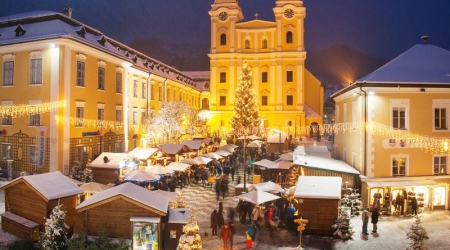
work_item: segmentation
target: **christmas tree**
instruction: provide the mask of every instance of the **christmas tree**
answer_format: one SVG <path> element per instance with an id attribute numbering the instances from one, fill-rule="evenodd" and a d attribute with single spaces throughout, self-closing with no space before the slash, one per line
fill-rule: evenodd
<path id="1" fill-rule="evenodd" d="M 363 210 L 362 209 L 362 204 L 360 196 L 357 189 L 349 188 L 345 188 L 344 191 L 343 198 L 341 199 L 341 203 L 343 207 L 347 207 L 351 209 L 351 216 L 358 215 L 359 215 L 359 211 Z"/>
<path id="2" fill-rule="evenodd" d="M 333 234 L 334 237 L 339 239 L 346 240 L 351 239 L 353 234 L 354 233 L 353 228 L 350 223 L 350 219 L 349 212 L 350 208 L 346 207 L 341 207 L 340 210 L 340 214 L 332 228 L 336 230 Z"/>
<path id="3" fill-rule="evenodd" d="M 259 115 L 257 102 L 254 90 L 252 87 L 252 75 L 251 68 L 248 66 L 247 61 L 244 61 L 243 65 L 238 81 L 237 87 L 235 91 L 235 103 L 234 107 L 235 111 L 234 117 L 231 118 L 231 126 L 233 129 L 235 134 L 238 136 L 248 133 L 255 134 L 259 134 L 260 123 L 260 119 Z"/>
<path id="4" fill-rule="evenodd" d="M 41 236 L 41 240 L 40 242 L 44 250 L 45 249 L 65 249 L 67 246 L 67 236 L 65 230 L 69 228 L 65 222 L 66 212 L 61 210 L 62 204 L 54 207 L 51 214 L 50 213 L 50 218 L 46 219 L 45 228 L 45 232 Z"/>
<path id="5" fill-rule="evenodd" d="M 410 231 L 407 234 L 407 239 L 411 240 L 413 242 L 408 246 L 407 250 L 423 250 L 428 249 L 424 246 L 423 245 L 423 241 L 428 239 L 427 233 L 425 229 L 420 225 L 421 221 L 419 217 L 415 215 L 415 222 L 409 227 Z"/>
<path id="6" fill-rule="evenodd" d="M 84 183 L 92 182 L 94 181 L 93 177 L 93 173 L 91 168 L 89 168 L 89 162 L 86 167 L 83 167 L 80 162 L 76 161 L 72 167 L 70 172 L 69 175 L 70 178 L 80 181 Z"/>

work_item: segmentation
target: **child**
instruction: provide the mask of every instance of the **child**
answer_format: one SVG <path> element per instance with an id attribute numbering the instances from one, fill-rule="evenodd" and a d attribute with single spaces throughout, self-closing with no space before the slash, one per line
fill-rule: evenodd
<path id="1" fill-rule="evenodd" d="M 246 249 L 251 249 L 252 247 L 252 242 L 254 238 L 254 231 L 252 227 L 250 226 L 249 226 L 246 232 Z"/>

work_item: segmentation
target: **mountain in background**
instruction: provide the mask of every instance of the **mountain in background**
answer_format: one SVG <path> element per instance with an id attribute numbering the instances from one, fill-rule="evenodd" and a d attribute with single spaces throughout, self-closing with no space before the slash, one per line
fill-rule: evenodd
<path id="1" fill-rule="evenodd" d="M 325 88 L 332 86 L 342 86 L 342 82 L 348 84 L 370 73 L 388 62 L 390 60 L 370 56 L 352 48 L 346 45 L 336 45 L 315 53 L 313 52 L 308 52 L 306 62 L 306 67 L 317 79 L 321 81 Z M 128 45 L 147 55 L 181 71 L 209 71 L 209 44 L 191 44 L 187 43 L 179 44 L 169 44 L 157 39 L 151 39 L 149 40 L 134 40 Z"/>

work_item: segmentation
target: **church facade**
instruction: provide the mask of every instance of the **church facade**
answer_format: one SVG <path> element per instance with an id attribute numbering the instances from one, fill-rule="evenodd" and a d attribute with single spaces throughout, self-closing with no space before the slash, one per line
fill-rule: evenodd
<path id="1" fill-rule="evenodd" d="M 322 124 L 324 90 L 320 81 L 311 74 L 305 67 L 305 62 L 307 55 L 304 44 L 304 22 L 306 15 L 306 10 L 302 1 L 292 0 L 276 1 L 273 9 L 275 21 L 258 20 L 258 14 L 254 14 L 256 19 L 244 22 L 244 15 L 237 0 L 215 0 L 209 13 L 211 22 L 211 44 L 209 56 L 210 60 L 210 85 L 209 92 L 203 92 L 201 98 L 201 109 L 208 109 L 211 116 L 209 124 L 212 128 L 225 127 L 229 131 L 229 120 L 234 115 L 235 91 L 244 60 L 252 68 L 253 86 L 255 91 L 261 119 L 261 126 L 268 128 L 275 128 L 294 135 L 316 123 Z"/>

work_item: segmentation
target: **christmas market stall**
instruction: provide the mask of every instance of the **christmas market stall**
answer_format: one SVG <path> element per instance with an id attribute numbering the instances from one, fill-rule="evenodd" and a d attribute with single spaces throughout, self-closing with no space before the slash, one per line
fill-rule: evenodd
<path id="1" fill-rule="evenodd" d="M 147 167 L 156 164 L 156 159 L 154 158 L 158 156 L 157 155 L 159 149 L 157 148 L 147 148 L 137 147 L 128 153 L 131 155 L 132 155 L 138 159 L 142 162 L 143 162 L 143 166 Z"/>
<path id="2" fill-rule="evenodd" d="M 340 205 L 342 182 L 342 177 L 303 176 L 299 176 L 297 184 L 294 194 L 294 196 L 298 201 L 297 209 L 299 218 L 307 219 L 309 221 L 307 226 L 305 232 L 315 234 L 332 235 L 333 231 L 332 227 L 338 215 Z"/>
<path id="3" fill-rule="evenodd" d="M 180 237 L 183 233 L 183 228 L 190 220 L 191 208 L 170 208 L 169 211 L 168 222 L 164 229 L 164 249 L 175 249 L 178 245 Z"/>
<path id="4" fill-rule="evenodd" d="M 158 163 L 165 166 L 171 162 L 177 162 L 190 157 L 194 156 L 193 154 L 193 150 L 186 145 L 178 144 L 165 144 L 160 146 L 160 149 L 170 158 L 166 159 L 170 162 L 164 162 L 164 164 Z"/>
<path id="5" fill-rule="evenodd" d="M 35 241 L 39 240 L 39 231 L 43 232 L 45 228 L 45 222 L 54 207 L 61 205 L 61 210 L 66 211 L 66 218 L 65 222 L 69 227 L 67 232 L 71 234 L 75 226 L 78 222 L 75 208 L 78 203 L 78 196 L 85 192 L 64 175 L 57 171 L 48 173 L 24 176 L 19 177 L 0 188 L 4 191 L 6 212 L 1 214 L 2 224 L 2 229 L 17 236 Z"/>
<path id="6" fill-rule="evenodd" d="M 84 231 L 91 236 L 98 236 L 98 233 L 103 230 L 112 238 L 126 239 L 131 240 L 132 249 L 148 249 L 157 250 L 162 249 L 161 243 L 162 237 L 161 233 L 163 228 L 162 223 L 163 217 L 167 215 L 169 204 L 169 199 L 168 197 L 131 183 L 124 183 L 94 195 L 80 204 L 76 207 L 77 211 L 82 214 L 83 221 L 82 225 L 75 228 L 75 233 L 80 233 Z"/>
<path id="7" fill-rule="evenodd" d="M 96 182 L 106 185 L 110 183 L 114 183 L 118 180 L 121 175 L 121 168 L 124 163 L 125 159 L 127 159 L 128 155 L 127 153 L 120 153 L 102 152 L 97 158 L 92 161 L 89 165 L 93 172 L 93 177 Z"/>
<path id="8" fill-rule="evenodd" d="M 193 150 L 193 154 L 192 157 L 188 157 L 188 158 L 192 158 L 198 155 L 200 155 L 204 153 L 207 153 L 208 148 L 206 144 L 201 140 L 185 140 L 181 142 L 181 145 L 185 145 L 189 147 L 189 148 Z"/>

